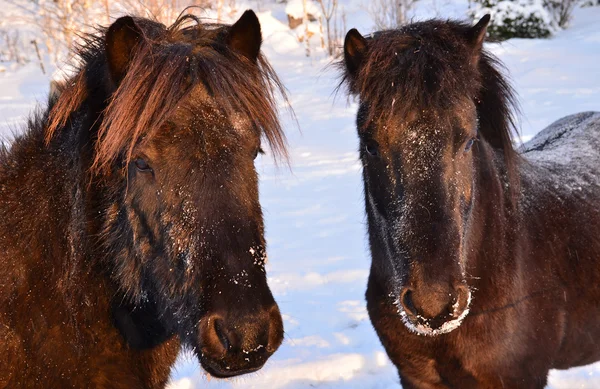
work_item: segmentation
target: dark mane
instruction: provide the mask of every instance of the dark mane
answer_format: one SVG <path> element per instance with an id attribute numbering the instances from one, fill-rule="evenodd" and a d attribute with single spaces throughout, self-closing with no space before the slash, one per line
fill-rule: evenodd
<path id="1" fill-rule="evenodd" d="M 276 98 L 276 90 L 286 99 L 285 91 L 274 71 L 261 53 L 257 60 L 258 66 L 230 49 L 225 43 L 223 38 L 230 26 L 202 23 L 197 17 L 188 14 L 179 17 L 175 23 L 168 28 L 159 23 L 143 19 L 135 19 L 144 34 L 144 41 L 139 44 L 127 73 L 117 89 L 110 95 L 99 130 L 93 169 L 98 172 L 106 168 L 124 151 L 127 161 L 131 156 L 131 151 L 137 143 L 161 126 L 196 85 L 203 84 L 224 116 L 230 118 L 234 114 L 242 120 L 247 120 L 265 137 L 276 156 L 287 157 L 285 136 L 278 120 Z M 50 141 L 57 131 L 65 125 L 74 111 L 78 109 L 88 96 L 88 90 L 99 86 L 88 85 L 89 79 L 86 73 L 95 65 L 105 62 L 104 41 L 105 29 L 99 29 L 97 33 L 87 36 L 77 54 L 80 60 L 75 76 L 64 85 L 57 100 L 50 113 L 50 123 L 46 130 L 46 141 Z"/>
<path id="2" fill-rule="evenodd" d="M 350 92 L 371 104 L 369 120 L 388 120 L 393 107 L 394 116 L 403 117 L 411 113 L 434 109 L 439 113 L 451 108 L 455 101 L 471 96 L 477 106 L 479 123 L 479 134 L 493 147 L 504 152 L 507 174 L 513 190 L 518 186 L 516 167 L 519 157 L 514 148 L 513 137 L 518 135 L 514 115 L 518 108 L 514 90 L 501 73 L 502 65 L 492 54 L 484 50 L 478 59 L 478 75 L 468 63 L 473 55 L 465 37 L 471 25 L 456 21 L 432 20 L 411 24 L 397 30 L 381 31 L 367 37 L 367 50 L 364 63 L 357 75 L 351 77 L 342 60 L 338 67 L 343 71 L 340 86 L 345 84 Z"/>

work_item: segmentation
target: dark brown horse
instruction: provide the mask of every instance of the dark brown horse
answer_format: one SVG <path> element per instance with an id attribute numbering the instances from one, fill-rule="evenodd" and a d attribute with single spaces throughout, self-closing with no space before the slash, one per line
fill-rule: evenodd
<path id="1" fill-rule="evenodd" d="M 274 152 L 285 152 L 285 140 L 278 121 L 274 96 L 281 84 L 260 52 L 262 30 L 254 12 L 248 11 L 232 26 L 201 24 L 193 15 L 182 16 L 171 28 L 149 20 L 125 16 L 84 43 L 78 72 L 51 100 L 47 111 L 34 117 L 27 130 L 0 154 L 0 388 L 164 388 L 181 344 L 194 351 L 205 371 L 222 378 L 260 369 L 283 340 L 282 318 L 266 282 L 263 222 L 258 196 L 258 180 L 253 161 L 264 135 Z"/>
<path id="2" fill-rule="evenodd" d="M 405 388 L 544 388 L 549 370 L 587 364 L 600 359 L 600 115 L 589 113 L 567 118 L 542 133 L 519 154 L 512 146 L 514 93 L 499 71 L 499 62 L 481 48 L 489 19 L 488 15 L 474 26 L 452 21 L 433 20 L 408 25 L 398 30 L 378 32 L 366 38 L 351 29 L 345 39 L 344 82 L 361 103 L 357 118 L 372 263 L 366 296 L 370 318 Z"/>

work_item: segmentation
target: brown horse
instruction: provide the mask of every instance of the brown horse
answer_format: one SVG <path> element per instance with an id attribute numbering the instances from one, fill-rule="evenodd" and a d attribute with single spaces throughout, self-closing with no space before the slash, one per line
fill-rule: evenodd
<path id="1" fill-rule="evenodd" d="M 514 95 L 499 70 L 499 62 L 482 48 L 489 15 L 473 26 L 453 21 L 434 20 L 411 24 L 394 31 L 383 31 L 366 38 L 353 29 L 347 34 L 344 48 L 343 81 L 360 102 L 357 120 L 372 263 L 366 296 L 369 316 L 405 388 L 544 388 L 549 370 L 587 364 L 600 359 L 600 114 L 587 113 L 565 119 L 541 133 L 519 153 L 512 144 Z"/>
<path id="2" fill-rule="evenodd" d="M 164 388 L 181 344 L 193 350 L 206 371 L 215 376 L 226 377 L 259 370 L 282 342 L 283 328 L 280 313 L 267 284 L 264 266 L 266 258 L 262 215 L 258 197 L 258 180 L 254 163 L 263 135 L 275 152 L 285 153 L 285 140 L 277 116 L 274 94 L 282 87 L 260 51 L 262 30 L 255 14 L 249 10 L 232 26 L 203 24 L 191 15 L 182 16 L 170 27 L 145 19 L 123 17 L 85 42 L 80 53 L 81 61 L 76 75 L 51 97 L 48 110 L 36 116 L 22 135 L 0 154 L 0 388 Z"/>

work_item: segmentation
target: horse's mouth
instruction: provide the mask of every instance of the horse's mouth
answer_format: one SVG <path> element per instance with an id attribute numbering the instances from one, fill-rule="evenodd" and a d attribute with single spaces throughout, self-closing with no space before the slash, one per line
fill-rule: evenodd
<path id="1" fill-rule="evenodd" d="M 449 333 L 459 328 L 465 318 L 469 314 L 472 296 L 469 290 L 467 301 L 462 308 L 458 302 L 452 305 L 453 311 L 446 314 L 438 316 L 434 318 L 427 318 L 417 314 L 413 314 L 405 310 L 402 304 L 397 301 L 396 304 L 403 323 L 408 330 L 418 335 L 433 337 Z"/>
<path id="2" fill-rule="evenodd" d="M 258 366 L 250 367 L 246 366 L 241 368 L 235 368 L 231 366 L 225 365 L 221 366 L 221 364 L 215 361 L 212 361 L 207 358 L 203 357 L 199 357 L 200 364 L 205 371 L 212 377 L 224 379 L 246 374 L 250 374 L 259 370 L 264 366 L 264 362 Z"/>

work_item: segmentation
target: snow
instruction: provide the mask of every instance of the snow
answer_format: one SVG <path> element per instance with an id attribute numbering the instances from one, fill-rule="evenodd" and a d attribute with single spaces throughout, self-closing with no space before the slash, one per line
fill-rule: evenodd
<path id="1" fill-rule="evenodd" d="M 521 17 L 525 19 L 530 17 L 534 17 L 543 21 L 543 26 L 551 29 L 553 33 L 558 29 L 553 20 L 549 11 L 545 8 L 542 0 L 528 0 L 506 1 L 498 1 L 493 8 L 489 7 L 479 7 L 474 13 L 476 19 L 483 17 L 486 14 L 490 14 L 494 24 L 498 26 L 502 26 L 506 19 L 513 20 Z"/>
<path id="2" fill-rule="evenodd" d="M 28 115 L 38 102 L 45 102 L 49 87 L 49 80 L 41 71 L 37 64 L 30 63 L 16 72 L 11 67 L 0 73 L 0 142 L 8 140 L 12 138 L 14 132 L 22 129 L 26 122 Z"/>
<path id="3" fill-rule="evenodd" d="M 305 0 L 306 5 L 303 4 L 305 2 L 302 0 L 289 0 L 286 6 L 285 10 L 287 14 L 297 19 L 302 19 L 304 12 L 304 7 L 306 6 L 306 12 L 314 17 L 318 19 L 321 15 L 321 9 L 319 5 L 311 0 Z"/>
<path id="4" fill-rule="evenodd" d="M 291 170 L 284 165 L 276 167 L 268 154 L 257 158 L 257 166 L 261 180 L 261 202 L 264 210 L 269 261 L 266 265 L 269 282 L 283 315 L 286 338 L 280 349 L 258 373 L 224 381 L 207 379 L 194 358 L 187 354 L 182 354 L 173 373 L 170 389 L 214 388 L 251 388 L 296 389 L 313 387 L 377 389 L 400 388 L 396 369 L 389 361 L 369 321 L 365 307 L 364 295 L 370 262 L 365 231 L 366 225 L 354 120 L 357 106 L 342 94 L 334 96 L 339 77 L 315 39 L 311 58 L 305 57 L 303 45 L 288 28 L 284 4 L 270 5 L 264 0 L 259 15 L 263 30 L 265 52 L 290 93 L 290 101 L 298 117 L 299 132 L 293 118 L 281 111 L 291 148 Z M 600 7 L 577 10 L 570 28 L 547 40 L 515 39 L 487 46 L 504 61 L 519 95 L 523 113 L 521 117 L 522 140 L 529 140 L 539 131 L 558 119 L 577 112 L 600 110 Z M 11 131 L 21 128 L 27 115 L 37 101 L 43 102 L 48 89 L 49 77 L 42 75 L 36 62 L 17 70 L 8 65 L 0 75 L 0 137 L 11 138 Z M 550 389 L 600 388 L 600 363 L 566 371 L 552 371 L 549 380 Z M 414 11 L 416 21 L 428 17 L 463 17 L 467 9 L 467 1 L 420 0 Z M 371 32 L 372 24 L 361 0 L 340 0 L 347 16 L 347 28 L 357 27 L 362 33 Z M 237 1 L 239 12 L 257 3 Z M 0 0 L 0 5 L 4 10 L 6 0 Z"/>
<path id="5" fill-rule="evenodd" d="M 512 39 L 492 48 L 493 52 L 500 57 L 509 70 L 513 83 L 517 90 L 522 108 L 521 125 L 523 141 L 531 139 L 533 135 L 559 118 L 578 112 L 599 110 L 600 96 L 600 68 L 597 64 L 600 44 L 600 30 L 598 25 L 599 15 L 598 8 L 584 8 L 576 10 L 572 28 L 560 32 L 550 39 Z"/>

